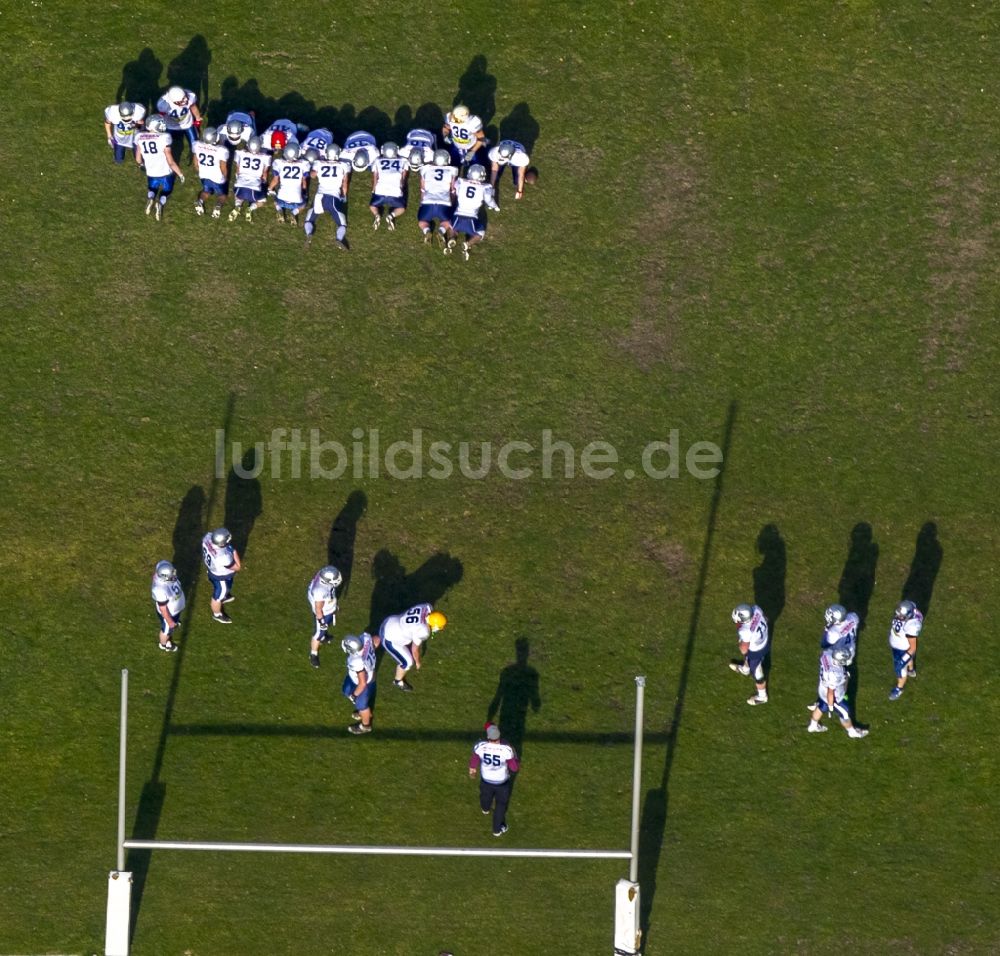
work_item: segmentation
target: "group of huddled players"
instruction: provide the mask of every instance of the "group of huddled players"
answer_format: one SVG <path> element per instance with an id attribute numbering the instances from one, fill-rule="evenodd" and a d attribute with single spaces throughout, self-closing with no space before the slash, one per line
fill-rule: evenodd
<path id="1" fill-rule="evenodd" d="M 278 119 L 258 134 L 253 113 L 231 112 L 221 127 L 204 126 L 193 91 L 171 86 L 157 102 L 157 112 L 148 116 L 142 104 L 125 102 L 109 106 L 104 113 L 105 134 L 118 164 L 131 153 L 148 178 L 145 213 L 160 221 L 176 181 L 186 182 L 172 150 L 178 138 L 187 138 L 201 186 L 194 210 L 201 217 L 210 205 L 212 218 L 220 219 L 232 185 L 233 206 L 227 217 L 231 223 L 242 215 L 249 221 L 272 198 L 278 220 L 298 226 L 302 215 L 306 246 L 310 245 L 319 219 L 328 214 L 333 221 L 336 246 L 347 251 L 348 195 L 353 173 L 368 172 L 373 177 L 369 205 L 374 230 L 384 225 L 391 232 L 407 209 L 410 175 L 419 179 L 420 201 L 417 217 L 423 242 L 431 244 L 438 235 L 445 255 L 459 249 L 464 260 L 486 234 L 485 209 L 499 211 L 496 186 L 504 168 L 510 167 L 516 199 L 523 198 L 525 185 L 538 178 L 523 144 L 506 138 L 489 149 L 481 119 L 459 104 L 446 113 L 440 135 L 445 148 L 439 148 L 437 133 L 423 128 L 411 129 L 402 145 L 391 142 L 378 143 L 370 132 L 359 130 L 349 135 L 342 146 L 335 143 L 333 133 L 325 128 L 310 130 L 288 119 Z"/>

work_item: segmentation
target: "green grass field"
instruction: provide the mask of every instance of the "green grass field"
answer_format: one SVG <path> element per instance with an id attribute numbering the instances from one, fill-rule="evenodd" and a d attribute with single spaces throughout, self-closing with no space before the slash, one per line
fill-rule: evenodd
<path id="1" fill-rule="evenodd" d="M 128 833 L 152 839 L 495 846 L 464 767 L 500 685 L 524 757 L 504 846 L 627 849 L 635 674 L 648 675 L 640 876 L 648 953 L 998 953 L 995 703 L 987 654 L 998 551 L 995 493 L 998 227 L 997 12 L 987 4 L 725 3 L 297 4 L 291 13 L 220 0 L 209 8 L 43 0 L 0 11 L 8 75 L 0 141 L 3 270 L 0 609 L 0 873 L 0 953 L 102 953 L 107 872 L 114 868 L 119 672 L 131 670 Z M 157 224 L 144 217 L 145 184 L 134 166 L 114 167 L 103 144 L 102 110 L 118 96 L 124 72 L 128 89 L 204 83 L 210 118 L 250 96 L 263 112 L 394 134 L 461 94 L 493 130 L 529 140 L 541 180 L 517 205 L 505 185 L 487 240 L 466 264 L 420 245 L 412 208 L 395 234 L 370 231 L 364 181 L 351 193 L 351 254 L 337 253 L 324 221 L 310 250 L 268 211 L 250 226 L 195 218 L 192 175 Z M 478 956 L 610 953 L 618 863 L 169 854 L 136 854 L 135 956 L 310 956 L 333 953 Z M 216 429 L 247 449 L 282 427 L 350 445 L 355 428 L 391 441 L 504 442 L 611 442 L 622 459 L 613 478 L 541 477 L 536 456 L 532 477 L 316 478 L 266 466 L 255 480 L 215 471 Z M 425 597 L 450 617 L 407 697 L 394 692 L 384 661 L 375 735 L 349 738 L 339 649 L 310 669 L 305 585 L 331 554 L 350 572 L 337 637 Z M 844 595 L 868 614 L 858 653 L 856 707 L 868 739 L 806 735 L 823 606 Z M 725 668 L 735 651 L 732 605 L 767 600 L 775 620 L 770 705 L 748 709 L 749 685 Z M 230 629 L 213 624 L 196 548 L 202 531 L 228 521 L 246 552 Z M 917 681 L 891 704 L 888 617 L 912 574 L 929 603 Z M 174 557 L 192 581 L 181 655 L 158 654 L 147 581 L 157 559 Z M 675 430 L 681 450 L 707 440 L 726 452 L 718 478 L 648 478 L 639 471 L 641 449 Z M 510 671 L 518 639 L 527 640 L 527 663 Z M 534 674 L 541 706 L 530 707 L 524 687 Z"/>

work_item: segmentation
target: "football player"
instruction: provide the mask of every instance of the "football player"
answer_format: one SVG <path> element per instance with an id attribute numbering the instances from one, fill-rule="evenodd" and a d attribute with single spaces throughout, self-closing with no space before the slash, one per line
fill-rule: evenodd
<path id="1" fill-rule="evenodd" d="M 918 637 L 922 629 L 923 615 L 912 601 L 904 600 L 897 605 L 890 625 L 889 639 L 897 685 L 890 691 L 889 700 L 896 701 L 902 696 L 907 679 L 916 677 L 915 657 Z"/>
<path id="2" fill-rule="evenodd" d="M 417 128 L 410 131 L 407 135 L 405 144 L 399 148 L 399 155 L 408 160 L 413 149 L 422 149 L 428 151 L 428 155 L 432 155 L 436 146 L 436 138 L 434 134 L 428 130 L 421 128 Z"/>
<path id="3" fill-rule="evenodd" d="M 388 209 L 384 217 L 388 230 L 394 232 L 396 219 L 403 215 L 406 209 L 406 191 L 408 172 L 408 162 L 399 155 L 399 148 L 395 143 L 387 142 L 381 148 L 380 156 L 373 164 L 373 185 L 369 208 L 373 216 L 373 227 L 376 231 L 383 221 L 382 208 Z"/>
<path id="4" fill-rule="evenodd" d="M 219 128 L 220 139 L 226 144 L 234 148 L 241 145 L 245 145 L 256 132 L 253 114 L 235 111 L 228 114 L 224 125 Z"/>
<path id="5" fill-rule="evenodd" d="M 347 672 L 342 687 L 342 692 L 355 707 L 352 718 L 356 723 L 348 728 L 348 732 L 355 735 L 366 734 L 372 732 L 372 710 L 376 694 L 375 677 L 376 656 L 375 651 L 381 640 L 365 632 L 359 636 L 348 636 L 341 643 L 342 648 L 347 655 Z"/>
<path id="6" fill-rule="evenodd" d="M 746 700 L 752 706 L 768 703 L 766 663 L 769 646 L 769 630 L 767 618 L 759 606 L 744 603 L 737 606 L 732 613 L 732 620 L 737 626 L 739 649 L 742 659 L 741 663 L 729 662 L 730 669 L 745 676 L 753 676 L 756 688 L 756 694 Z"/>
<path id="7" fill-rule="evenodd" d="M 841 604 L 833 604 L 826 608 L 824 615 L 825 627 L 821 641 L 821 647 L 829 647 L 845 640 L 850 645 L 852 652 L 856 653 L 856 646 L 860 622 L 858 614 L 849 611 Z"/>
<path id="8" fill-rule="evenodd" d="M 434 634 L 443 629 L 447 623 L 445 615 L 433 609 L 431 605 L 425 603 L 413 607 L 399 614 L 385 618 L 379 629 L 379 636 L 386 650 L 396 663 L 394 686 L 408 693 L 414 689 L 405 678 L 406 673 L 414 666 L 418 671 L 421 667 L 421 645 Z"/>
<path id="9" fill-rule="evenodd" d="M 491 164 L 490 182 L 495 188 L 504 166 L 510 167 L 515 187 L 515 199 L 523 199 L 526 172 L 530 162 L 527 152 L 522 144 L 514 140 L 501 140 L 498 145 L 489 150 L 488 154 Z"/>
<path id="10" fill-rule="evenodd" d="M 167 129 L 173 134 L 182 133 L 186 136 L 193 152 L 196 142 L 196 129 L 201 126 L 202 118 L 197 103 L 197 96 L 193 91 L 177 86 L 171 86 L 157 102 L 157 111 L 166 117 Z"/>
<path id="11" fill-rule="evenodd" d="M 247 222 L 252 221 L 252 212 L 266 202 L 266 190 L 265 183 L 271 160 L 263 151 L 261 138 L 255 135 L 248 140 L 245 149 L 236 150 L 234 158 L 236 172 L 234 186 L 234 207 L 227 218 L 231 223 L 238 218 L 241 205 L 247 204 L 245 215 Z"/>
<path id="12" fill-rule="evenodd" d="M 215 196 L 215 204 L 212 213 L 212 218 L 219 218 L 227 196 L 229 149 L 221 143 L 218 131 L 212 127 L 206 127 L 203 132 L 202 141 L 197 143 L 194 149 L 195 165 L 201 181 L 202 189 L 195 206 L 196 215 L 203 216 L 205 211 L 205 200 L 210 196 Z"/>
<path id="13" fill-rule="evenodd" d="M 301 153 L 299 145 L 293 141 L 285 146 L 280 158 L 275 159 L 272 164 L 269 188 L 275 196 L 276 216 L 279 222 L 286 222 L 285 210 L 291 213 L 290 220 L 293 225 L 298 225 L 298 217 L 306 203 L 306 190 L 310 168 L 310 163 Z"/>
<path id="14" fill-rule="evenodd" d="M 136 132 L 143 124 L 146 113 L 145 107 L 139 104 L 130 102 L 109 105 L 104 112 L 104 127 L 108 145 L 112 149 L 114 162 L 118 164 L 123 162 L 126 155 L 134 149 Z"/>
<path id="15" fill-rule="evenodd" d="M 486 142 L 484 136 L 482 120 L 463 105 L 456 105 L 445 117 L 442 133 L 455 165 L 464 170 L 469 164 L 480 162 L 480 150 L 484 148 Z"/>
<path id="16" fill-rule="evenodd" d="M 180 616 L 185 606 L 185 596 L 179 582 L 176 570 L 170 562 L 164 560 L 157 563 L 152 579 L 151 590 L 152 597 L 160 623 L 159 641 L 158 646 L 162 652 L 175 652 L 179 649 L 172 639 L 172 635 L 180 623 Z"/>
<path id="17" fill-rule="evenodd" d="M 156 113 L 148 119 L 145 130 L 135 135 L 135 162 L 146 170 L 147 182 L 147 202 L 145 210 L 147 216 L 155 209 L 155 219 L 160 221 L 168 198 L 172 192 L 175 176 L 183 183 L 185 179 L 172 155 L 172 136 L 168 133 L 165 118 Z"/>
<path id="18" fill-rule="evenodd" d="M 366 131 L 356 131 L 347 137 L 340 157 L 347 162 L 352 163 L 358 151 L 363 149 L 372 161 L 377 157 L 379 153 L 374 136 Z"/>
<path id="19" fill-rule="evenodd" d="M 301 146 L 304 152 L 313 149 L 322 157 L 325 149 L 334 142 L 334 137 L 332 132 L 326 128 L 320 128 L 310 131 L 301 142 Z"/>
<path id="20" fill-rule="evenodd" d="M 214 619 L 220 623 L 228 624 L 233 622 L 223 609 L 223 605 L 230 603 L 235 599 L 232 594 L 232 582 L 235 574 L 242 570 L 242 566 L 240 556 L 232 544 L 232 536 L 226 527 L 221 527 L 205 534 L 202 540 L 203 559 L 207 570 L 208 578 L 213 588 L 211 607 Z"/>
<path id="21" fill-rule="evenodd" d="M 868 730 L 855 727 L 846 703 L 849 674 L 848 670 L 854 658 L 854 649 L 846 640 L 823 650 L 820 656 L 818 694 L 816 701 L 810 705 L 811 719 L 807 729 L 809 733 L 825 732 L 828 728 L 820 722 L 824 714 L 835 715 L 840 721 L 848 735 L 853 738 L 862 738 L 868 735 Z"/>
<path id="22" fill-rule="evenodd" d="M 311 639 L 309 660 L 313 668 L 320 667 L 319 652 L 320 645 L 329 642 L 329 629 L 336 624 L 336 612 L 338 608 L 338 600 L 336 591 L 342 582 L 342 575 L 335 566 L 327 565 L 320 569 L 314 576 L 307 590 L 307 599 L 315 619 L 315 628 Z"/>
<path id="23" fill-rule="evenodd" d="M 470 167 L 467 178 L 458 178 L 455 183 L 454 192 L 456 202 L 454 214 L 449 223 L 448 238 L 444 248 L 444 254 L 452 254 L 457 243 L 456 234 L 460 234 L 465 237 L 462 242 L 462 256 L 467 261 L 470 256 L 470 248 L 483 240 L 486 230 L 485 224 L 479 216 L 484 205 L 494 210 L 498 209 L 493 197 L 493 189 L 486 181 L 486 172 L 483 166 L 475 164 Z"/>
<path id="24" fill-rule="evenodd" d="M 437 230 L 445 243 L 452 209 L 455 182 L 458 176 L 458 169 L 450 164 L 450 156 L 447 150 L 439 149 L 434 152 L 431 164 L 423 166 L 420 171 L 421 189 L 421 204 L 418 210 L 418 224 L 424 236 L 424 243 L 432 243 L 434 222 L 438 223 Z"/>
<path id="25" fill-rule="evenodd" d="M 315 220 L 324 213 L 328 213 L 334 221 L 336 227 L 335 241 L 339 249 L 350 250 L 346 237 L 347 219 L 347 197 L 351 168 L 350 164 L 342 161 L 340 148 L 331 142 L 323 151 L 320 158 L 312 163 L 310 177 L 316 181 L 317 187 L 312 206 L 305 220 L 306 245 L 310 244 L 315 228 Z"/>
<path id="26" fill-rule="evenodd" d="M 299 128 L 297 124 L 288 119 L 279 119 L 270 124 L 262 135 L 262 148 L 276 154 L 290 142 L 297 142 Z M 281 137 L 280 142 L 277 137 L 278 133 Z"/>

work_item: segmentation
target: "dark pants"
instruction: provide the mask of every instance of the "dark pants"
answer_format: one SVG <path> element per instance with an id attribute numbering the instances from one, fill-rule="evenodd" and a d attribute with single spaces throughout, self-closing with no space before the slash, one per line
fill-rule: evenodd
<path id="1" fill-rule="evenodd" d="M 498 784 L 490 783 L 480 778 L 480 805 L 484 813 L 489 811 L 492 805 L 493 811 L 493 832 L 497 834 L 505 823 L 506 810 L 510 797 L 512 781 L 509 777 L 506 782 Z"/>

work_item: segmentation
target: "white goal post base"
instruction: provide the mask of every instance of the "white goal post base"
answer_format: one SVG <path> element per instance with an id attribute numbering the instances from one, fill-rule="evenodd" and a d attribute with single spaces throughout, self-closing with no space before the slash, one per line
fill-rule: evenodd
<path id="1" fill-rule="evenodd" d="M 132 872 L 110 871 L 108 882 L 108 894 L 106 923 L 105 956 L 128 956 L 129 952 L 130 920 Z"/>
<path id="2" fill-rule="evenodd" d="M 639 884 L 622 878 L 616 885 L 614 956 L 634 956 L 641 951 L 640 906 Z"/>

